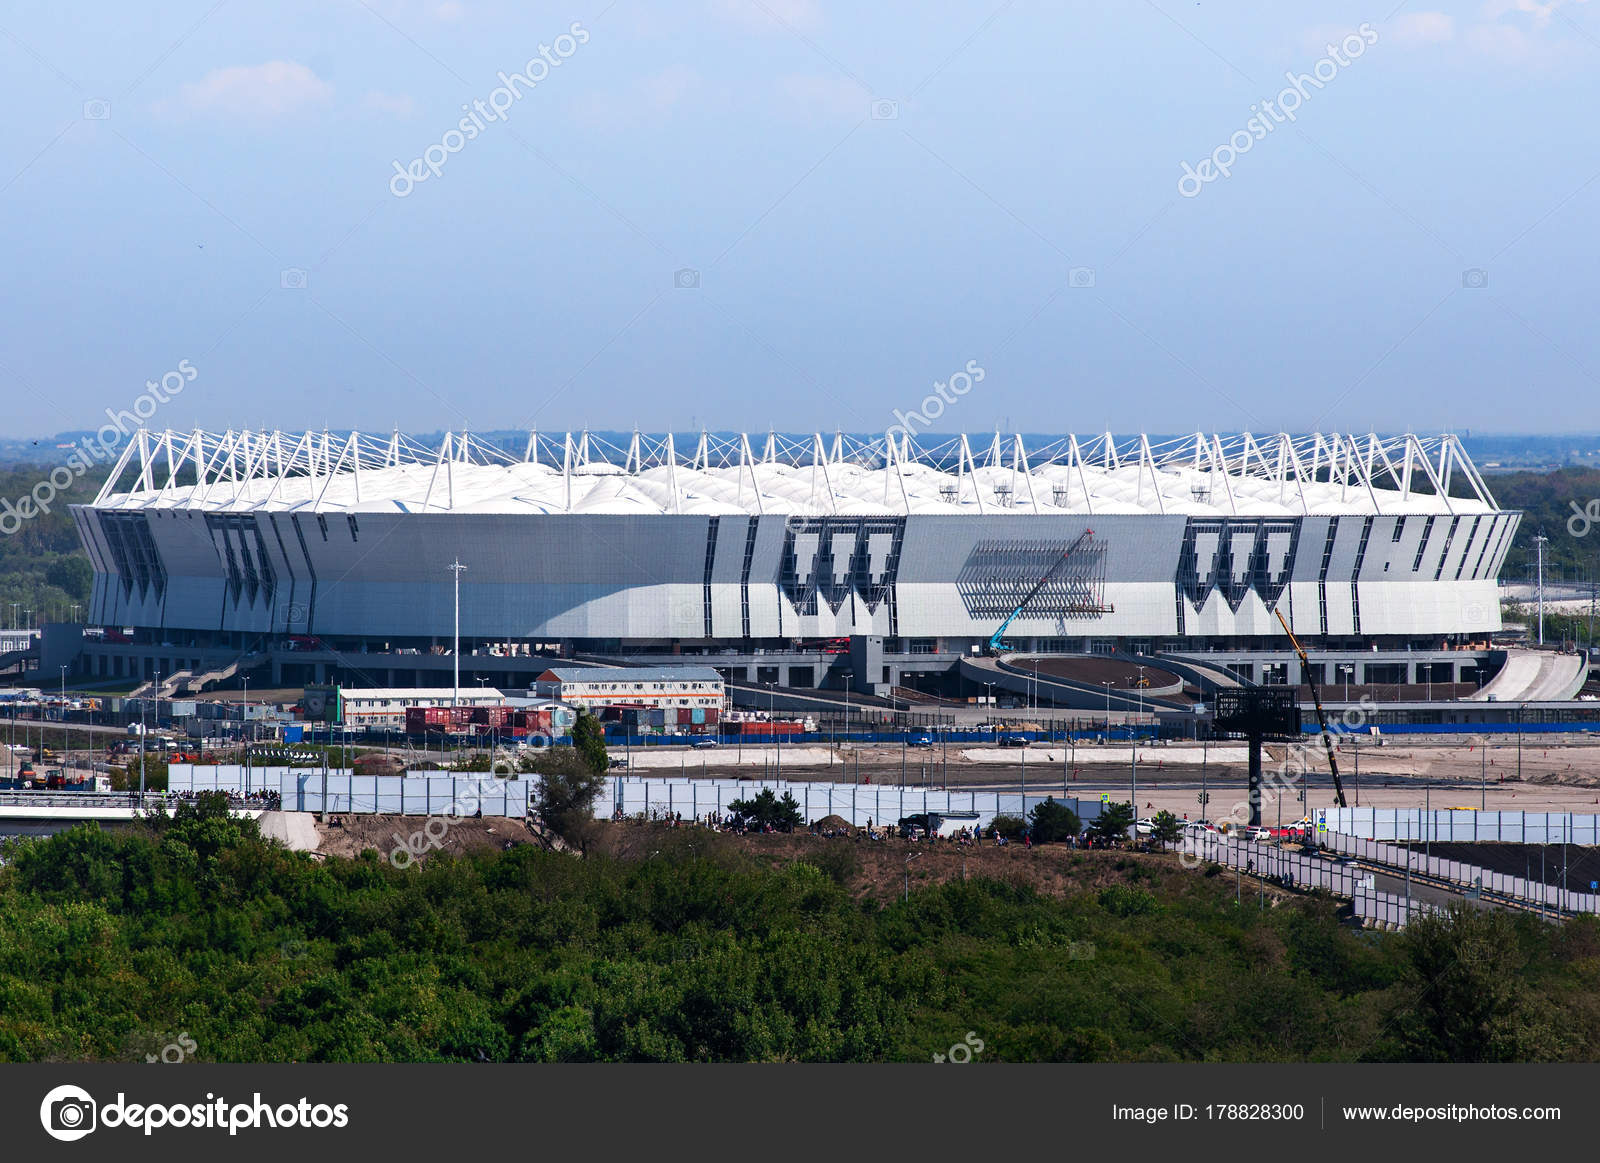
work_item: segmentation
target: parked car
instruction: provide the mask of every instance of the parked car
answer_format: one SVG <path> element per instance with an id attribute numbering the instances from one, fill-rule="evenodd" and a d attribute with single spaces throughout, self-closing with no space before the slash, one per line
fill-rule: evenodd
<path id="1" fill-rule="evenodd" d="M 719 745 L 718 741 L 713 739 L 705 739 L 694 742 L 691 746 L 695 749 L 716 749 Z"/>

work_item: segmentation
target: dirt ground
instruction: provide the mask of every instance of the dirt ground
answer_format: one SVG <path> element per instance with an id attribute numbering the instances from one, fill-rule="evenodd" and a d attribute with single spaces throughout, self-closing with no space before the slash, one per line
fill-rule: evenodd
<path id="1" fill-rule="evenodd" d="M 490 817 L 459 819 L 449 818 L 335 813 L 330 815 L 328 824 L 316 824 L 321 840 L 318 853 L 354 859 L 365 849 L 376 849 L 386 858 L 398 848 L 423 862 L 435 850 L 455 855 L 500 849 L 536 842 L 521 818 Z M 401 863 L 410 862 L 402 855 Z"/>
<path id="2" fill-rule="evenodd" d="M 713 833 L 697 828 L 672 829 L 660 824 L 607 823 L 598 850 L 623 859 L 646 857 L 666 845 L 696 843 L 731 847 L 778 867 L 813 856 L 827 868 L 837 862 L 854 865 L 848 884 L 858 897 L 890 898 L 904 893 L 908 872 L 912 889 L 972 877 L 1022 881 L 1043 892 L 1058 896 L 1094 890 L 1127 880 L 1127 862 L 1134 861 L 1161 872 L 1182 873 L 1175 854 L 1075 850 L 1059 844 L 1026 848 L 1016 843 L 997 848 L 992 841 L 966 848 L 947 841 L 931 843 L 893 839 L 874 841 L 856 837 L 822 837 L 803 832 L 773 835 Z"/>

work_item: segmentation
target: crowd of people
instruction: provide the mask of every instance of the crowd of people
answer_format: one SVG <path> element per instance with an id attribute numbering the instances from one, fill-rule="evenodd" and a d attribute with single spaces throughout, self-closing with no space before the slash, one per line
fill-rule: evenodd
<path id="1" fill-rule="evenodd" d="M 854 827 L 835 817 L 815 822 L 803 828 L 808 834 L 822 838 L 849 838 L 876 841 L 896 838 L 929 843 L 946 843 L 961 847 L 975 847 L 988 842 L 999 848 L 1018 843 L 1030 850 L 1034 842 L 1030 831 L 1025 828 L 1019 837 L 1009 838 L 992 826 L 965 825 L 949 834 L 934 833 L 930 835 L 922 825 L 904 822 L 900 825 L 877 823 L 869 816 L 864 827 Z M 686 818 L 681 811 L 670 811 L 654 806 L 642 813 L 626 814 L 619 805 L 610 816 L 613 822 L 659 823 L 674 828 L 697 826 L 736 835 L 769 834 L 784 830 L 768 824 L 755 824 L 728 813 L 713 811 Z M 1086 831 L 1063 841 L 1068 848 L 1085 850 L 1120 846 L 1094 837 Z"/>

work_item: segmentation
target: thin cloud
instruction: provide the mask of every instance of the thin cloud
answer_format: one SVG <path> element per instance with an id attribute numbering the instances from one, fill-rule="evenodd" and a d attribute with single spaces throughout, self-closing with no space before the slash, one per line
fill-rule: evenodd
<path id="1" fill-rule="evenodd" d="M 371 90 L 362 97 L 362 106 L 370 111 L 401 117 L 409 117 L 415 112 L 415 103 L 411 97 L 401 94 L 390 94 L 377 90 Z"/>
<path id="2" fill-rule="evenodd" d="M 604 131 L 616 131 L 661 123 L 704 83 L 699 73 L 688 65 L 674 64 L 639 79 L 622 91 L 591 94 L 576 100 L 573 105 L 575 118 L 588 128 Z"/>
<path id="3" fill-rule="evenodd" d="M 789 31 L 807 32 L 817 30 L 823 23 L 821 10 L 814 0 L 720 0 L 712 0 L 711 7 L 714 12 L 750 32 L 763 34 Z"/>
<path id="4" fill-rule="evenodd" d="M 1388 23 L 1383 30 L 1384 38 L 1405 45 L 1445 43 L 1452 40 L 1455 34 L 1455 19 L 1447 13 L 1436 11 L 1404 13 Z"/>
<path id="5" fill-rule="evenodd" d="M 307 66 L 291 61 L 275 60 L 252 66 L 237 66 L 215 69 L 198 81 L 184 84 L 175 98 L 157 103 L 158 111 L 168 113 L 233 117 L 257 120 L 274 120 L 291 116 L 326 105 L 333 98 L 333 86 L 320 78 Z"/>
<path id="6" fill-rule="evenodd" d="M 855 81 L 845 78 L 813 74 L 791 74 L 778 78 L 777 85 L 780 96 L 787 110 L 807 118 L 845 116 L 859 119 L 867 116 L 873 96 Z"/>

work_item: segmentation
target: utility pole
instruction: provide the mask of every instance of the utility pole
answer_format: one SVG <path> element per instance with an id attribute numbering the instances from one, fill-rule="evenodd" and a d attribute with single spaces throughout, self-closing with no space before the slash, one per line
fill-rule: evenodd
<path id="1" fill-rule="evenodd" d="M 467 567 L 455 559 L 448 567 L 454 574 L 454 612 L 453 635 L 453 676 L 452 707 L 459 706 L 459 681 L 460 671 L 459 660 L 460 656 L 459 641 L 459 583 L 460 575 Z"/>

